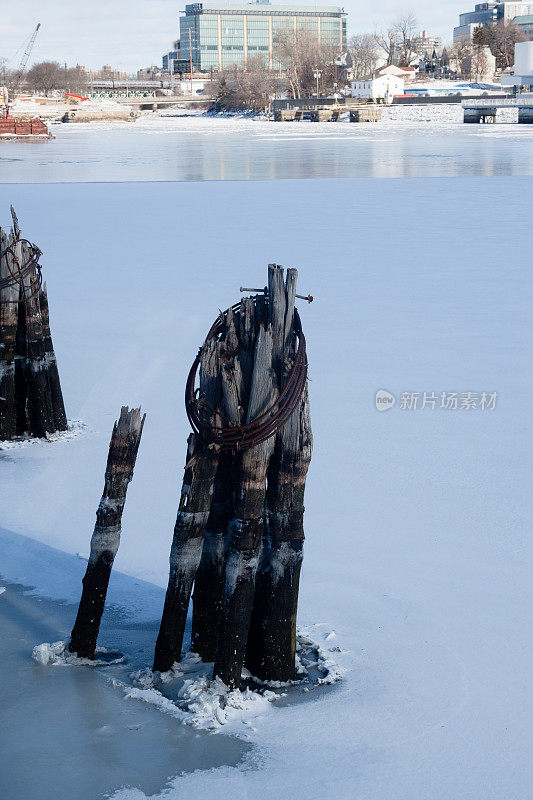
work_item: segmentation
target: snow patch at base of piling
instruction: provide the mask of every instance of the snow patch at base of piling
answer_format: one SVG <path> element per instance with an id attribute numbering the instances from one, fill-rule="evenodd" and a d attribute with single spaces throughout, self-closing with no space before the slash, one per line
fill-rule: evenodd
<path id="1" fill-rule="evenodd" d="M 24 436 L 18 437 L 12 440 L 0 440 L 0 451 L 15 450 L 31 445 L 37 444 L 61 442 L 68 442 L 86 432 L 87 426 L 82 420 L 69 420 L 66 431 L 57 431 L 46 435 L 46 438 L 40 438 L 28 436 Z"/>
<path id="2" fill-rule="evenodd" d="M 317 624 L 299 629 L 297 636 L 296 679 L 288 682 L 260 681 L 244 669 L 242 675 L 243 680 L 251 684 L 243 689 L 230 691 L 220 679 L 211 677 L 213 667 L 212 663 L 204 663 L 196 653 L 188 653 L 167 672 L 158 674 L 146 669 L 135 672 L 130 675 L 134 688 L 124 687 L 127 699 L 135 699 L 155 705 L 162 711 L 193 727 L 214 732 L 222 731 L 242 735 L 251 730 L 257 721 L 272 710 L 273 703 L 287 696 L 287 690 L 308 692 L 321 686 L 333 684 L 343 679 L 349 667 L 344 663 L 346 651 L 333 643 L 337 635 L 326 624 Z"/>
<path id="3" fill-rule="evenodd" d="M 96 658 L 92 660 L 85 658 L 81 658 L 67 650 L 68 642 L 62 640 L 52 643 L 43 643 L 33 648 L 32 657 L 36 662 L 44 666 L 98 666 L 123 663 L 126 659 L 122 656 L 108 660 L 100 659 Z M 108 652 L 106 648 L 102 647 L 96 647 L 96 655 L 102 655 Z"/>

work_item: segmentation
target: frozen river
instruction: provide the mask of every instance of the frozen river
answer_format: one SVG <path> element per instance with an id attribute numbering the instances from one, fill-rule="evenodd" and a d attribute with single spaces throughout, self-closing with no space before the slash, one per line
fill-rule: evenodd
<path id="1" fill-rule="evenodd" d="M 102 644 L 123 648 L 127 663 L 90 668 L 79 666 L 45 666 L 32 661 L 31 654 L 36 643 L 55 641 L 67 637 L 77 610 L 75 605 L 28 594 L 23 586 L 11 584 L 0 577 L 0 635 L 2 639 L 0 701 L 0 796 L 12 800 L 89 800 L 97 800 L 125 786 L 137 786 L 150 795 L 162 789 L 171 777 L 180 773 L 238 764 L 245 756 L 248 745 L 231 737 L 211 736 L 179 723 L 153 706 L 125 696 L 131 670 L 145 665 L 145 655 L 152 651 L 158 620 L 132 621 L 128 614 L 112 604 L 107 609 L 100 637 Z M 74 557 L 41 547 L 0 529 L 2 561 L 20 548 L 45 570 L 59 568 L 68 581 L 82 585 L 75 573 L 83 570 L 82 563 Z M 126 588 L 125 595 L 137 591 L 140 583 L 119 575 L 115 585 Z M 158 591 L 146 584 L 143 590 L 154 599 Z M 21 753 L 30 768 L 21 769 Z"/>
<path id="2" fill-rule="evenodd" d="M 261 120 L 197 116 L 165 117 L 146 115 L 134 123 L 100 123 L 51 126 L 56 139 L 46 142 L 0 142 L 0 180 L 11 183 L 28 182 L 220 180 L 363 177 L 437 177 L 533 174 L 533 126 L 511 124 L 512 117 L 496 125 L 463 125 L 460 105 L 384 109 L 383 121 L 377 124 L 321 123 L 278 123 Z"/>

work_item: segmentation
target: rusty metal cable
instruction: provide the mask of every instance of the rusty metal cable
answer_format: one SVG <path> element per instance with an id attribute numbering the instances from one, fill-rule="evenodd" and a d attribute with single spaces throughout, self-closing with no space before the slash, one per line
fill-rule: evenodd
<path id="1" fill-rule="evenodd" d="M 218 444 L 223 451 L 238 451 L 245 450 L 259 444 L 274 435 L 288 420 L 299 404 L 305 387 L 308 369 L 305 338 L 298 312 L 294 309 L 294 332 L 299 342 L 293 363 L 282 390 L 274 403 L 265 411 L 249 423 L 240 425 L 216 426 L 203 418 L 201 412 L 206 406 L 195 389 L 196 376 L 201 359 L 201 347 L 190 370 L 186 384 L 185 395 L 186 412 L 193 431 L 208 442 Z M 241 304 L 237 303 L 225 312 L 221 313 L 209 331 L 204 344 L 222 334 L 225 328 L 225 318 L 228 312 L 238 313 Z M 221 412 L 217 410 L 216 414 L 222 418 Z"/>
<path id="2" fill-rule="evenodd" d="M 42 275 L 40 261 L 41 251 L 36 245 L 24 239 L 19 239 L 14 243 L 8 246 L 2 254 L 9 274 L 0 280 L 0 303 L 17 303 L 21 301 L 27 301 L 40 292 L 42 287 Z M 2 297 L 4 290 L 18 284 L 20 288 L 20 296 L 15 300 L 7 300 Z M 28 255 L 27 259 L 21 264 L 15 250 L 16 245 L 24 245 Z M 30 277 L 30 291 L 26 291 L 25 280 Z"/>

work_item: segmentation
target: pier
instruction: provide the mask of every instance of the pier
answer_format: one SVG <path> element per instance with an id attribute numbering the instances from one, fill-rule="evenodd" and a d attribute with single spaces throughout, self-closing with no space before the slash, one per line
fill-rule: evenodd
<path id="1" fill-rule="evenodd" d="M 338 122 L 343 113 L 348 113 L 350 122 L 376 122 L 381 120 L 382 111 L 380 106 L 375 104 L 350 103 L 334 104 L 318 104 L 303 100 L 299 106 L 287 101 L 287 107 L 277 107 L 274 102 L 273 117 L 275 121 L 288 122 L 305 120 L 315 122 Z"/>
<path id="2" fill-rule="evenodd" d="M 518 108 L 518 123 L 533 123 L 533 95 L 529 94 L 524 94 L 511 97 L 468 99 L 462 100 L 462 106 L 464 114 L 464 123 L 495 123 L 498 108 Z"/>

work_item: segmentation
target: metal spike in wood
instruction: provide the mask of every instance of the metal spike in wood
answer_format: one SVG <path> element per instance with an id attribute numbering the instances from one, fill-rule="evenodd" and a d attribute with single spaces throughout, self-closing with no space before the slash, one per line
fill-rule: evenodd
<path id="1" fill-rule="evenodd" d="M 106 468 L 104 489 L 97 513 L 96 523 L 91 541 L 91 550 L 86 572 L 83 581 L 83 589 L 76 619 L 68 648 L 70 652 L 84 658 L 94 659 L 98 634 L 104 609 L 109 581 L 114 560 L 120 544 L 121 522 L 128 486 L 132 478 L 146 415 L 141 416 L 141 408 L 131 409 L 122 406 L 119 420 L 115 422 L 111 438 Z"/>
<path id="2" fill-rule="evenodd" d="M 216 445 L 206 443 L 195 434 L 190 434 L 188 442 L 187 456 L 181 496 L 170 555 L 170 572 L 160 628 L 156 643 L 153 666 L 154 671 L 165 672 L 171 669 L 174 663 L 180 660 L 188 609 L 195 575 L 201 560 L 204 536 L 213 498 L 213 487 L 219 460 L 220 448 Z M 206 403 L 206 414 L 210 415 L 209 408 L 216 408 L 220 401 L 220 381 L 217 343 L 212 340 L 203 347 L 201 363 L 200 389 Z"/>

